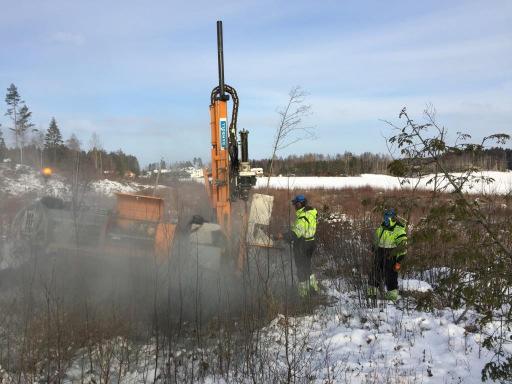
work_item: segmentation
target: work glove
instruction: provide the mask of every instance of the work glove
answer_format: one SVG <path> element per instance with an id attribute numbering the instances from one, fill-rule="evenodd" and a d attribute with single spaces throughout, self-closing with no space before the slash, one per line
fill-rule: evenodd
<path id="1" fill-rule="evenodd" d="M 288 231 L 283 234 L 282 235 L 283 240 L 289 243 L 292 243 L 296 238 L 296 237 L 292 231 Z"/>

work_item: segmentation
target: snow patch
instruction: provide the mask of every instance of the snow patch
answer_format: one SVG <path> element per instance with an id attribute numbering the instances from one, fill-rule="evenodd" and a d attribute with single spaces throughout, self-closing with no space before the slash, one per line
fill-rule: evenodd
<path id="1" fill-rule="evenodd" d="M 133 193 L 141 189 L 139 185 L 135 183 L 123 183 L 107 179 L 102 179 L 104 180 L 99 180 L 91 183 L 91 190 L 97 193 L 103 194 L 107 196 L 112 196 L 116 193 Z"/>
<path id="2" fill-rule="evenodd" d="M 362 174 L 361 176 L 345 177 L 287 177 L 279 176 L 270 178 L 269 187 L 279 189 L 307 189 L 322 188 L 329 189 L 360 188 L 369 187 L 387 190 L 402 189 L 411 189 L 413 185 L 424 190 L 432 190 L 434 183 L 426 184 L 434 175 L 429 175 L 420 179 L 416 178 L 399 178 L 387 175 L 375 174 Z M 512 191 L 512 172 L 484 171 L 474 175 L 480 177 L 489 177 L 495 180 L 489 184 L 478 182 L 469 183 L 463 188 L 464 192 L 477 194 L 481 193 L 486 194 L 506 194 Z M 268 177 L 257 178 L 256 188 L 267 188 Z M 460 173 L 453 173 L 453 176 L 458 177 L 464 175 Z M 446 191 L 451 192 L 454 188 L 448 187 Z"/>
<path id="3" fill-rule="evenodd" d="M 409 292 L 424 292 L 422 293 L 428 292 L 433 290 L 431 285 L 428 283 L 424 281 L 413 279 L 405 279 L 399 281 L 400 290 L 402 291 Z"/>
<path id="4" fill-rule="evenodd" d="M 0 191 L 11 196 L 20 196 L 25 194 L 34 193 L 39 197 L 47 195 L 63 198 L 68 198 L 71 194 L 71 188 L 65 181 L 65 180 L 57 175 L 52 176 L 49 180 L 45 180 L 40 174 L 30 167 L 22 166 L 18 166 L 14 169 L 0 168 Z"/>

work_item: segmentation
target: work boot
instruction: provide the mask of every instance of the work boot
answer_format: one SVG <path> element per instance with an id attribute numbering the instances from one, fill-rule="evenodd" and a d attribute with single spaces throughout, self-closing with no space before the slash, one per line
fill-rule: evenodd
<path id="1" fill-rule="evenodd" d="M 378 297 L 377 296 L 379 291 L 377 287 L 369 286 L 367 289 L 367 297 L 372 298 Z"/>
<path id="2" fill-rule="evenodd" d="M 399 297 L 399 293 L 398 289 L 393 289 L 395 290 L 387 291 L 384 297 L 388 300 L 395 302 L 397 301 Z"/>
<path id="3" fill-rule="evenodd" d="M 318 282 L 316 278 L 315 274 L 311 274 L 309 278 L 309 288 L 315 292 L 318 293 L 319 291 L 319 287 Z"/>

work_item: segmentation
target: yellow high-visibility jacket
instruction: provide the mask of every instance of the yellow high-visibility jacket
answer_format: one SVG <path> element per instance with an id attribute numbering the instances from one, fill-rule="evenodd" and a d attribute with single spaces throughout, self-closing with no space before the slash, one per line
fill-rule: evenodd
<path id="1" fill-rule="evenodd" d="M 311 241 L 315 240 L 316 229 L 317 225 L 317 210 L 311 207 L 306 206 L 296 211 L 296 218 L 294 223 L 292 227 L 292 231 L 295 236 L 299 239 L 303 239 L 306 241 Z"/>
<path id="2" fill-rule="evenodd" d="M 407 251 L 407 235 L 405 227 L 399 222 L 393 222 L 391 226 L 386 226 L 383 224 L 376 230 L 375 235 L 375 242 L 374 244 L 376 248 L 382 248 L 388 251 L 390 255 L 394 256 L 398 258 L 402 258 L 406 255 Z"/>

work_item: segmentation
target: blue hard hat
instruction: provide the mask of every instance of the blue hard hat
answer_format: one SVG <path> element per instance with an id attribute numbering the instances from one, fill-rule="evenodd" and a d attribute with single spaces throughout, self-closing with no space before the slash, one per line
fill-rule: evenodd
<path id="1" fill-rule="evenodd" d="M 394 208 L 389 209 L 385 210 L 384 215 L 384 223 L 386 226 L 390 226 L 391 225 L 391 221 L 392 219 L 395 220 L 396 214 L 396 212 Z"/>
<path id="2" fill-rule="evenodd" d="M 291 202 L 294 204 L 297 203 L 305 203 L 306 201 L 306 197 L 302 194 L 298 194 L 300 195 L 296 195 Z"/>
<path id="3" fill-rule="evenodd" d="M 388 217 L 392 218 L 396 217 L 396 212 L 394 208 L 390 208 L 390 209 L 385 210 L 384 215 L 384 217 Z"/>

